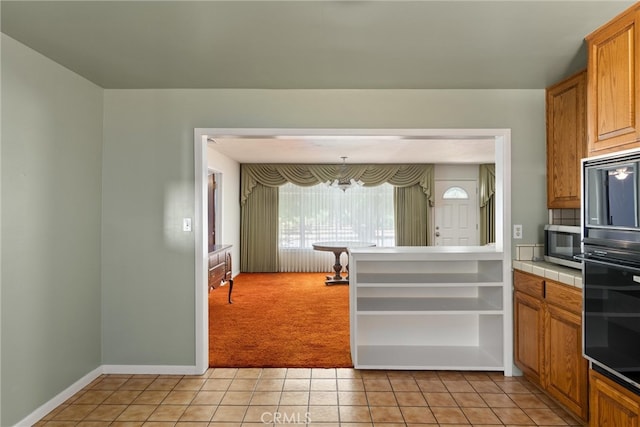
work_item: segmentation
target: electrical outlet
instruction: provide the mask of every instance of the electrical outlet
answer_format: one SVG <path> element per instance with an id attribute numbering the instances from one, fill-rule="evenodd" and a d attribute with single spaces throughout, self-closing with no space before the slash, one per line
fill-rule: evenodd
<path id="1" fill-rule="evenodd" d="M 522 239 L 523 237 L 523 232 L 522 225 L 516 224 L 514 225 L 513 226 L 513 238 L 516 239 Z"/>
<path id="2" fill-rule="evenodd" d="M 192 231 L 192 225 L 191 218 L 183 218 L 183 231 L 188 232 Z"/>

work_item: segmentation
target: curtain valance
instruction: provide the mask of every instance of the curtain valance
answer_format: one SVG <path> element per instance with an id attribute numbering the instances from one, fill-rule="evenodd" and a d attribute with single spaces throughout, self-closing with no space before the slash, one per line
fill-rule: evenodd
<path id="1" fill-rule="evenodd" d="M 389 183 L 396 187 L 408 187 L 418 184 L 433 206 L 433 185 L 434 177 L 432 164 L 349 164 L 345 165 L 327 164 L 241 164 L 241 202 L 243 206 L 257 183 L 267 187 L 277 187 L 289 182 L 301 186 L 311 186 L 331 181 L 340 176 L 347 179 L 355 179 L 363 182 L 365 186 L 374 186 Z"/>

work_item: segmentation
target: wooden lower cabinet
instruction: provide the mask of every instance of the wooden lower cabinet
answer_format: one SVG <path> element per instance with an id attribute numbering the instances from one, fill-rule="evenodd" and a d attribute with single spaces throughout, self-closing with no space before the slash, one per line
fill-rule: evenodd
<path id="1" fill-rule="evenodd" d="M 584 420 L 588 420 L 588 362 L 582 357 L 581 320 L 581 311 L 582 301 L 581 290 L 534 275 L 516 270 L 514 274 L 514 361 L 526 377 L 539 386 L 575 415 Z"/>
<path id="2" fill-rule="evenodd" d="M 593 427 L 636 427 L 640 426 L 639 420 L 640 412 L 640 397 L 601 374 L 590 369 L 590 421 L 589 425 Z"/>

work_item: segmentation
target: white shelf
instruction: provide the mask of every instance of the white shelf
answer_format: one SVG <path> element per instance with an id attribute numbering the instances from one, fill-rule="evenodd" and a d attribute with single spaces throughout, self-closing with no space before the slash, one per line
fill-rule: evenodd
<path id="1" fill-rule="evenodd" d="M 355 368 L 360 369 L 379 369 L 382 365 L 387 369 L 434 370 L 466 370 L 499 371 L 503 369 L 503 365 L 501 349 L 488 350 L 479 346 L 418 346 L 396 345 L 359 345 L 357 349 L 358 358 Z"/>
<path id="2" fill-rule="evenodd" d="M 467 370 L 505 370 L 505 338 L 509 330 L 505 313 L 510 311 L 510 282 L 505 283 L 506 271 L 501 254 L 485 247 L 454 248 L 450 247 L 379 249 L 375 248 L 354 250 L 349 254 L 350 276 L 351 344 L 354 367 L 361 369 L 444 369 Z"/>
<path id="3" fill-rule="evenodd" d="M 445 314 L 455 314 L 455 312 L 467 314 L 471 312 L 476 312 L 480 314 L 502 314 L 501 307 L 488 301 L 478 298 L 373 298 L 361 297 L 357 299 L 357 314 L 401 314 L 422 313 L 427 312 L 430 314 L 440 313 Z"/>
<path id="4" fill-rule="evenodd" d="M 361 286 L 387 286 L 391 285 L 398 286 L 420 286 L 432 284 L 440 285 L 444 283 L 451 286 L 463 286 L 472 283 L 477 286 L 481 285 L 488 286 L 494 286 L 497 284 L 502 284 L 501 278 L 493 277 L 486 274 L 476 273 L 373 273 L 361 273 L 358 278 Z"/>

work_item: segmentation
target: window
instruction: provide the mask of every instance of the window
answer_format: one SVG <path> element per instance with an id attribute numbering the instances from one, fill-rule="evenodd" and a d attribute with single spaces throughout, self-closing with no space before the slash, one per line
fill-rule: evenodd
<path id="1" fill-rule="evenodd" d="M 467 192 L 462 188 L 457 186 L 454 186 L 449 188 L 445 191 L 443 195 L 443 199 L 469 199 L 469 196 Z"/>
<path id="2" fill-rule="evenodd" d="M 378 246 L 394 246 L 393 186 L 388 184 L 372 187 L 353 187 L 343 192 L 322 184 L 311 187 L 301 187 L 288 183 L 279 188 L 279 248 L 312 248 L 313 242 L 326 241 L 364 241 L 374 243 Z"/>

